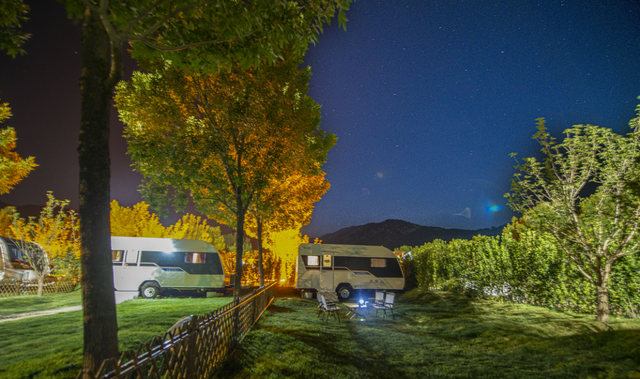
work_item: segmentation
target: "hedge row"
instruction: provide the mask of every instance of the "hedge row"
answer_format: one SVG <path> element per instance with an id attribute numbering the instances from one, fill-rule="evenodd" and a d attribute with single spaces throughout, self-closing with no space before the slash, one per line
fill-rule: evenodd
<path id="1" fill-rule="evenodd" d="M 596 287 L 589 282 L 556 244 L 553 236 L 530 229 L 515 218 L 512 223 L 505 227 L 501 236 L 491 237 L 478 235 L 471 240 L 454 240 L 447 242 L 436 240 L 422 246 L 410 248 L 412 261 L 406 263 L 415 274 L 415 279 L 420 287 L 443 289 L 476 297 L 497 298 L 583 313 L 596 313 Z M 640 317 L 640 255 L 631 255 L 617 261 L 613 268 L 609 286 L 611 314 L 632 317 Z"/>

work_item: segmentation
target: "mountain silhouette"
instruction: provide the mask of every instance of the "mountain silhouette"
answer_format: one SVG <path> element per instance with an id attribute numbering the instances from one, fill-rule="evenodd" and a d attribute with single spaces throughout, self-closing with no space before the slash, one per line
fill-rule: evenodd
<path id="1" fill-rule="evenodd" d="M 394 249 L 404 245 L 413 246 L 420 246 L 436 239 L 440 239 L 444 241 L 449 241 L 453 239 L 470 239 L 474 236 L 479 235 L 495 236 L 500 235 L 504 226 L 476 230 L 454 229 L 450 229 L 420 225 L 401 220 L 390 219 L 379 223 L 371 223 L 359 226 L 353 226 L 341 229 L 335 232 L 321 236 L 322 243 L 331 244 L 343 244 L 366 245 L 383 246 L 390 249 Z"/>

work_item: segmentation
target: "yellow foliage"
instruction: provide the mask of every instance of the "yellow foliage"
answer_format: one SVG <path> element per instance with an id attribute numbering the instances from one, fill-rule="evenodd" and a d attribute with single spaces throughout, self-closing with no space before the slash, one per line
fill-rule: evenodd
<path id="1" fill-rule="evenodd" d="M 15 151 L 17 139 L 15 129 L 8 127 L 5 129 L 0 130 L 0 194 L 8 193 L 11 189 L 26 177 L 37 165 L 32 156 L 25 159 L 21 158 Z M 11 111 L 7 103 L 0 103 L 0 124 L 11 116 Z"/>
<path id="2" fill-rule="evenodd" d="M 210 227 L 201 217 L 190 214 L 187 214 L 175 224 L 166 230 L 165 236 L 169 238 L 180 239 L 196 239 L 208 242 L 215 246 L 219 250 L 224 250 L 225 246 L 224 238 L 221 235 L 219 227 Z"/>
<path id="3" fill-rule="evenodd" d="M 67 257 L 69 253 L 73 253 L 76 258 L 80 258 L 79 220 L 75 211 L 65 211 L 64 209 L 68 204 L 69 200 L 61 201 L 55 200 L 51 192 L 47 193 L 49 200 L 37 221 L 32 217 L 28 220 L 16 216 L 9 227 L 8 237 L 24 241 L 34 242 L 41 246 L 45 251 L 50 259 Z"/>
<path id="4" fill-rule="evenodd" d="M 10 231 L 10 227 L 12 223 L 13 215 L 16 212 L 15 207 L 6 207 L 0 211 L 0 236 L 9 237 Z"/>
<path id="5" fill-rule="evenodd" d="M 274 253 L 276 257 L 281 258 L 280 281 L 287 285 L 292 285 L 295 279 L 295 270 L 299 244 L 309 243 L 308 236 L 300 234 L 299 228 L 286 230 L 272 233 L 269 241 L 265 241 L 265 247 Z"/>
<path id="6" fill-rule="evenodd" d="M 120 206 L 116 200 L 112 200 L 111 205 L 110 219 L 111 225 L 111 236 L 141 237 L 154 237 L 159 238 L 166 237 L 167 229 L 160 222 L 158 216 L 149 212 L 149 205 L 144 202 L 137 203 L 132 208 Z"/>

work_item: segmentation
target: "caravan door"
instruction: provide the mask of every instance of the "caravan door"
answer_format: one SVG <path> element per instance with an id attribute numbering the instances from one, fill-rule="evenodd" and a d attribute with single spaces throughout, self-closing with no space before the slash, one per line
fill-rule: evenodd
<path id="1" fill-rule="evenodd" d="M 320 256 L 321 260 L 320 275 L 320 281 L 319 290 L 322 291 L 331 292 L 335 291 L 334 274 L 334 257 L 330 254 L 324 254 Z"/>

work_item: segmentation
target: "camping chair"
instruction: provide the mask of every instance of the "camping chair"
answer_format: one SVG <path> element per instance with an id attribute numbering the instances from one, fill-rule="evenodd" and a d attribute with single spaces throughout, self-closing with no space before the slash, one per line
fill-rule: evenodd
<path id="1" fill-rule="evenodd" d="M 372 305 L 376 310 L 376 317 L 379 310 L 382 310 L 384 314 L 383 317 L 383 321 L 386 316 L 386 310 L 390 310 L 393 318 L 395 321 L 395 317 L 393 311 L 393 306 L 395 297 L 395 293 L 386 293 L 385 299 L 383 304 L 378 304 L 376 300 L 376 304 Z M 377 297 L 377 292 L 376 295 Z"/>
<path id="2" fill-rule="evenodd" d="M 375 294 L 375 305 L 384 305 L 384 300 L 385 296 L 384 295 L 384 291 L 376 291 Z"/>
<path id="3" fill-rule="evenodd" d="M 324 294 L 323 294 L 318 293 L 320 294 L 318 294 L 321 300 L 322 306 L 321 310 L 322 309 L 327 316 L 327 321 L 331 314 L 334 314 L 336 318 L 340 321 L 339 317 L 338 312 L 341 308 L 336 305 L 332 302 L 327 300 Z"/>

